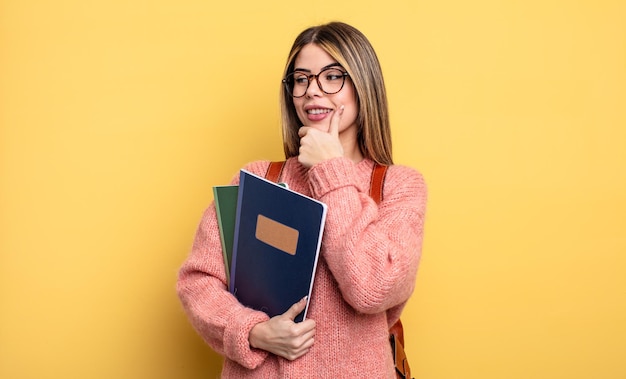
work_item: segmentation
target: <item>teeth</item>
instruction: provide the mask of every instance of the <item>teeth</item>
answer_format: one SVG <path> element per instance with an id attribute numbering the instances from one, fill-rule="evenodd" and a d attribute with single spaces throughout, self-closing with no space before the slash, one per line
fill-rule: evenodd
<path id="1" fill-rule="evenodd" d="M 311 109 L 307 111 L 307 113 L 316 115 L 319 114 L 328 113 L 332 111 L 329 109 Z"/>

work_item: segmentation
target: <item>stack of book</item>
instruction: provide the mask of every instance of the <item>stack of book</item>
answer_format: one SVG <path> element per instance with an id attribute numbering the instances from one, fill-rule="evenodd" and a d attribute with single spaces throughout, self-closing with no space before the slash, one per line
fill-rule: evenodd
<path id="1" fill-rule="evenodd" d="M 215 186 L 213 189 L 227 278 L 229 282 L 229 291 L 245 306 L 265 312 L 271 317 L 282 314 L 306 295 L 310 300 L 328 206 L 321 202 L 289 189 L 286 185 L 274 183 L 245 170 L 240 170 L 240 186 Z M 299 322 L 305 319 L 309 304 L 308 299 L 306 308 L 294 321 Z"/>

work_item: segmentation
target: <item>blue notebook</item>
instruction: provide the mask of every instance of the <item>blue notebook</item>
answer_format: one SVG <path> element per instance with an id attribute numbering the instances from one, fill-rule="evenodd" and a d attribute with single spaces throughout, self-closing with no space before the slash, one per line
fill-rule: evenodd
<path id="1" fill-rule="evenodd" d="M 325 204 L 255 175 L 245 170 L 240 170 L 240 176 L 230 277 L 230 290 L 243 305 L 265 312 L 271 317 L 281 314 L 305 296 L 310 296 L 318 260 L 327 209 Z M 305 319 L 309 304 L 307 300 L 307 305 L 304 311 L 296 317 L 295 321 L 299 322 Z"/>
<path id="2" fill-rule="evenodd" d="M 232 249 L 234 237 L 235 222 L 237 212 L 238 190 L 238 185 L 222 185 L 213 187 L 215 208 L 220 232 L 220 236 L 224 260 L 227 283 L 230 283 L 230 276 L 232 257 Z M 282 186 L 286 186 L 286 183 L 278 183 Z"/>

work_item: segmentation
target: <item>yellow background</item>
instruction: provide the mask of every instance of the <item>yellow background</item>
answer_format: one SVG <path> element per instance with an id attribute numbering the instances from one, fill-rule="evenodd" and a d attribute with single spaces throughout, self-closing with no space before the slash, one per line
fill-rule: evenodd
<path id="1" fill-rule="evenodd" d="M 415 376 L 420 379 L 626 378 L 626 21 L 626 3 L 620 0 L 328 1 L 301 3 L 290 1 L 85 1 L 1 1 L 0 9 L 0 378 L 215 378 L 221 362 L 190 328 L 173 290 L 179 265 L 186 256 L 202 211 L 212 199 L 211 186 L 227 182 L 247 161 L 282 158 L 277 97 L 284 61 L 295 35 L 307 26 L 336 19 L 354 24 L 370 38 L 381 59 L 389 91 L 396 162 L 419 168 L 427 179 L 430 194 L 423 259 L 416 292 L 404 314 L 408 351 Z"/>

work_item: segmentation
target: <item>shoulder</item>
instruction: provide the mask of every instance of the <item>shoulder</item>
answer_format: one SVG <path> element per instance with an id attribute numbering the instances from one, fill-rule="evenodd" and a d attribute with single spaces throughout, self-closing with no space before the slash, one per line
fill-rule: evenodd
<path id="1" fill-rule="evenodd" d="M 284 164 L 283 172 L 300 171 L 301 165 L 298 163 L 297 158 L 290 158 L 286 160 L 269 161 L 271 160 L 259 160 L 246 163 L 242 168 L 243 169 L 252 173 L 258 176 L 266 177 L 269 168 L 271 163 L 275 162 Z M 233 184 L 239 184 L 239 173 L 238 171 L 232 179 Z"/>
<path id="2" fill-rule="evenodd" d="M 259 161 L 254 161 L 246 163 L 241 169 L 245 170 L 254 174 L 258 176 L 265 177 L 267 171 L 270 164 L 270 160 L 257 160 Z M 239 184 L 239 179 L 240 175 L 238 170 L 233 177 L 231 181 L 234 184 Z"/>
<path id="3" fill-rule="evenodd" d="M 257 160 L 259 161 L 255 161 L 247 163 L 243 168 L 244 169 L 257 175 L 261 176 L 265 176 L 265 175 L 270 164 L 270 160 Z"/>
<path id="4" fill-rule="evenodd" d="M 417 170 L 411 167 L 403 165 L 394 165 L 396 164 L 388 166 L 385 180 L 393 182 L 411 182 L 412 184 L 425 186 L 425 180 L 422 174 Z"/>
<path id="5" fill-rule="evenodd" d="M 383 193 L 384 197 L 389 196 L 393 197 L 397 195 L 405 194 L 411 196 L 416 196 L 425 199 L 427 192 L 427 186 L 423 175 L 417 170 L 411 167 L 402 165 L 390 165 L 387 170 L 383 186 Z"/>

